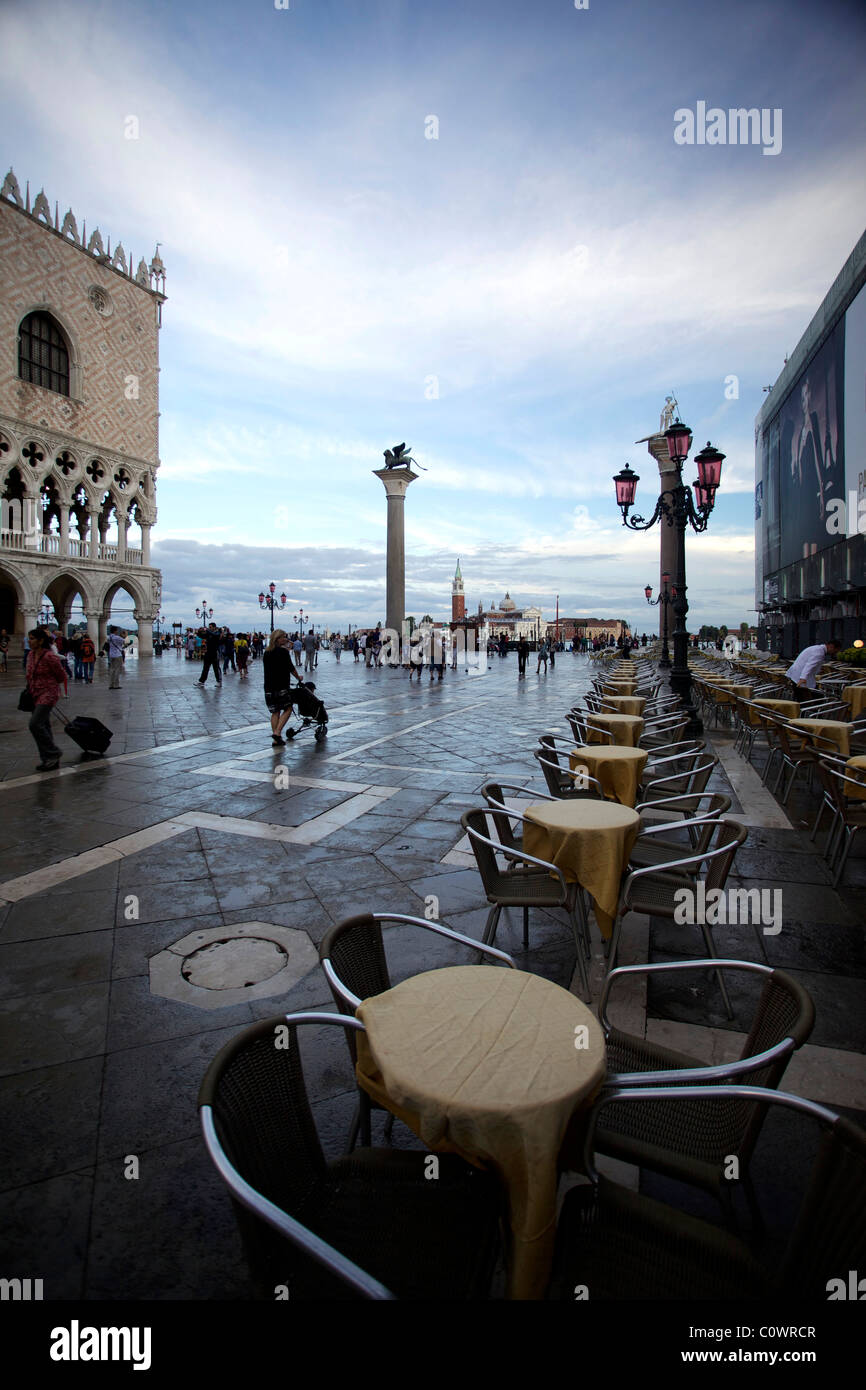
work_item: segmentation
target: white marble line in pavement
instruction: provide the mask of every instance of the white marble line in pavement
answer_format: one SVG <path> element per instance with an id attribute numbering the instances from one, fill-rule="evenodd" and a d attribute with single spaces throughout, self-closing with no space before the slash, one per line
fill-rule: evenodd
<path id="1" fill-rule="evenodd" d="M 0 884 L 0 904 L 10 904 L 153 846 L 175 836 L 194 829 L 208 829 L 255 839 L 311 845 L 350 823 L 396 794 L 400 787 L 368 786 L 338 805 L 296 827 L 248 820 L 201 811 L 190 811 L 93 849 Z"/>
<path id="2" fill-rule="evenodd" d="M 349 757 L 356 757 L 371 748 L 407 735 L 419 729 L 453 717 L 457 714 L 461 714 L 467 710 L 489 703 L 489 699 L 483 699 L 474 702 L 456 707 L 446 713 L 420 722 L 395 731 L 352 749 L 347 750 L 327 760 L 331 762 L 340 761 Z"/>

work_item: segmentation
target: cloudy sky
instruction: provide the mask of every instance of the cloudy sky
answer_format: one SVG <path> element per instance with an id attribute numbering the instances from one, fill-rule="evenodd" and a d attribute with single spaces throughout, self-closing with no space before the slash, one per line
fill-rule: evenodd
<path id="1" fill-rule="evenodd" d="M 637 499 L 652 510 L 655 466 L 638 440 L 657 428 L 665 396 L 673 391 L 699 448 L 710 438 L 728 457 L 710 531 L 689 540 L 690 623 L 753 620 L 753 447 L 755 414 L 864 227 L 863 7 L 852 0 L 729 0 L 723 5 L 632 0 L 439 0 L 212 0 L 52 3 L 4 0 L 0 23 L 7 81 L 0 85 L 5 166 L 139 257 L 160 241 L 168 289 L 161 336 L 161 460 L 154 556 L 163 571 L 165 616 L 188 621 L 202 596 L 234 627 L 257 618 L 256 593 L 270 581 L 328 628 L 384 620 L 385 496 L 372 472 L 386 447 L 404 439 L 425 469 L 406 497 L 407 611 L 450 615 L 450 580 L 459 554 L 470 610 L 505 594 L 545 611 L 620 616 L 649 627 L 642 586 L 658 582 L 658 532 L 627 534 L 615 509 L 611 477 L 628 459 L 642 476 Z M 699 106 L 774 111 L 774 145 L 677 144 L 674 112 Z"/>

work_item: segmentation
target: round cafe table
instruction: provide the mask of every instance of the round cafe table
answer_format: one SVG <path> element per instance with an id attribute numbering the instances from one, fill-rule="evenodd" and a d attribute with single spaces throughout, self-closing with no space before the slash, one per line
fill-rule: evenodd
<path id="1" fill-rule="evenodd" d="M 600 782 L 605 797 L 629 807 L 634 807 L 641 778 L 649 758 L 649 751 L 616 745 L 579 745 L 569 756 L 570 766 L 572 773 L 578 773 L 581 768 L 585 768 L 588 774 Z"/>
<path id="2" fill-rule="evenodd" d="M 856 719 L 866 711 L 866 686 L 848 685 L 842 691 L 842 699 L 850 707 L 852 719 Z"/>
<path id="3" fill-rule="evenodd" d="M 611 695 L 605 694 L 603 698 L 605 703 L 614 707 L 613 712 L 639 717 L 643 715 L 646 699 L 635 695 Z"/>
<path id="4" fill-rule="evenodd" d="M 774 711 L 790 719 L 797 719 L 800 707 L 798 701 L 780 699 L 762 698 L 753 701 L 754 705 Z"/>
<path id="5" fill-rule="evenodd" d="M 842 755 L 848 757 L 850 753 L 850 735 L 852 728 L 851 724 L 843 721 L 795 718 L 790 721 L 789 727 L 819 736 L 836 744 Z"/>
<path id="6" fill-rule="evenodd" d="M 866 755 L 857 755 L 848 759 L 846 765 L 846 774 L 855 780 L 863 782 L 862 792 L 848 784 L 844 784 L 844 794 L 850 799 L 856 799 L 866 800 Z"/>
<path id="7" fill-rule="evenodd" d="M 635 810 L 612 801 L 587 798 L 536 803 L 524 807 L 523 843 L 527 853 L 553 864 L 562 871 L 566 881 L 577 882 L 591 895 L 600 932 L 606 940 L 610 937 L 618 903 L 621 878 L 639 829 L 640 819 Z"/>
<path id="8" fill-rule="evenodd" d="M 644 730 L 644 719 L 624 714 L 591 713 L 586 716 L 587 722 L 609 732 L 612 736 L 614 744 L 632 747 L 637 746 Z M 588 743 L 597 743 L 601 741 L 591 728 L 587 732 Z"/>
<path id="9" fill-rule="evenodd" d="M 429 1149 L 456 1153 L 479 1166 L 491 1165 L 499 1172 L 508 1194 L 511 1232 L 508 1292 L 512 1299 L 542 1299 L 549 1279 L 555 1235 L 558 1154 L 573 1114 L 590 1103 L 607 1074 L 602 1030 L 588 1007 L 566 990 L 534 974 L 488 966 L 456 966 L 422 973 L 362 1002 L 356 1012 L 366 1031 L 356 1036 L 358 1082 L 371 1097 L 407 1123 Z"/>

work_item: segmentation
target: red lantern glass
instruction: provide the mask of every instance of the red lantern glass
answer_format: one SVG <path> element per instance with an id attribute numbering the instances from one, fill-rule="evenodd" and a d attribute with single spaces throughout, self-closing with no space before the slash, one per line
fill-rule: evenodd
<path id="1" fill-rule="evenodd" d="M 680 420 L 677 420 L 664 432 L 671 460 L 680 463 L 685 460 L 691 447 L 692 433 L 689 427 L 683 424 Z"/>
<path id="2" fill-rule="evenodd" d="M 615 485 L 617 505 L 626 513 L 633 503 L 639 476 L 626 464 L 619 474 L 615 475 L 613 480 Z"/>
<path id="3" fill-rule="evenodd" d="M 645 588 L 645 595 L 648 602 L 651 598 L 652 592 L 652 586 L 648 584 Z"/>
<path id="4" fill-rule="evenodd" d="M 280 597 L 281 605 L 285 606 L 287 599 L 287 595 L 283 592 Z"/>
<path id="5" fill-rule="evenodd" d="M 699 480 L 704 487 L 713 490 L 719 486 L 721 473 L 722 462 L 726 456 L 714 448 L 708 440 L 706 447 L 700 451 L 695 460 L 698 470 Z"/>
<path id="6" fill-rule="evenodd" d="M 699 511 L 705 512 L 709 512 L 713 509 L 714 501 L 714 493 L 715 489 L 704 485 L 697 479 L 693 485 L 696 503 Z"/>
<path id="7" fill-rule="evenodd" d="M 261 606 L 264 602 L 265 597 L 264 592 L 259 592 L 258 599 Z"/>
<path id="8" fill-rule="evenodd" d="M 275 593 L 276 585 L 272 582 L 269 586 L 269 590 L 272 596 Z"/>
<path id="9" fill-rule="evenodd" d="M 667 585 L 670 580 L 670 574 L 667 572 L 665 572 L 661 575 L 663 584 Z"/>

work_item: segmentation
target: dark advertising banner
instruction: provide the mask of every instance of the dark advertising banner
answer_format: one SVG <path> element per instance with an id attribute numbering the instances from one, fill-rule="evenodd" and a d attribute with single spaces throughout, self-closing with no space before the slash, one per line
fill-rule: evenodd
<path id="1" fill-rule="evenodd" d="M 781 542 L 780 564 L 784 567 L 840 540 L 838 527 L 834 522 L 839 500 L 845 496 L 844 399 L 844 364 L 845 332 L 843 318 L 788 394 L 773 424 L 779 431 L 779 471 Z M 773 466 L 771 437 L 769 468 L 772 477 Z M 778 566 L 765 563 L 764 574 Z M 767 504 L 767 484 L 763 502 Z"/>

